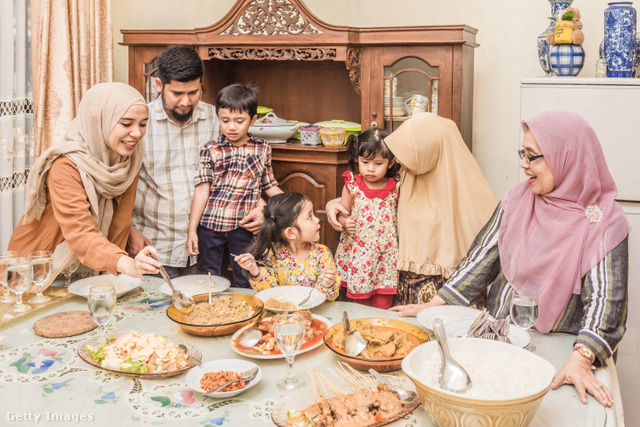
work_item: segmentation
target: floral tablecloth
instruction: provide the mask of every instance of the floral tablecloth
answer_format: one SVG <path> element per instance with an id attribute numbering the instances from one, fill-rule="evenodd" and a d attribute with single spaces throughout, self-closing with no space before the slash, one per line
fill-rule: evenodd
<path id="1" fill-rule="evenodd" d="M 97 329 L 86 334 L 68 338 L 47 339 L 35 335 L 32 328 L 34 322 L 44 316 L 63 311 L 86 309 L 86 299 L 75 297 L 33 312 L 2 326 L 0 332 L 6 339 L 0 345 L 0 426 L 27 426 L 39 424 L 109 426 L 157 425 L 162 426 L 272 426 L 271 411 L 276 403 L 286 396 L 275 384 L 286 372 L 284 359 L 268 360 L 251 360 L 261 366 L 264 376 L 260 383 L 234 398 L 214 399 L 190 390 L 185 383 L 185 374 L 164 379 L 144 380 L 117 375 L 92 367 L 79 358 L 76 351 L 79 344 L 101 332 Z M 107 327 L 107 334 L 114 332 L 127 332 L 132 329 L 178 337 L 189 341 L 202 351 L 204 361 L 228 358 L 243 358 L 231 350 L 228 337 L 197 337 L 188 335 L 166 317 L 166 311 L 171 299 L 158 291 L 162 281 L 154 277 L 146 279 L 143 285 L 119 299 L 114 315 Z M 598 370 L 598 376 L 613 389 L 617 402 L 613 410 L 607 410 L 591 397 L 587 406 L 581 403 L 573 387 L 564 386 L 547 394 L 532 424 L 536 426 L 563 425 L 597 426 L 614 425 L 623 418 L 615 368 L 612 363 L 610 368 Z M 569 355 L 574 337 L 567 335 L 536 335 L 537 352 L 559 369 Z M 342 312 L 347 309 L 351 318 L 366 317 L 398 317 L 395 313 L 351 303 L 327 302 L 313 311 L 335 323 L 340 321 Z M 338 358 L 325 347 L 321 347 L 296 357 L 295 368 L 297 376 L 308 379 L 307 368 L 321 371 L 338 363 Z M 400 427 L 433 426 L 421 405 L 411 414 L 393 424 Z M 415 324 L 415 318 L 404 319 Z M 392 375 L 403 375 L 399 370 Z"/>

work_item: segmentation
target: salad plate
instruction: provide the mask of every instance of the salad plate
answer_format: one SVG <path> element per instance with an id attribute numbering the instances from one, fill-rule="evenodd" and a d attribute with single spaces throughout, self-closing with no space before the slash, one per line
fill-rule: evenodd
<path id="1" fill-rule="evenodd" d="M 95 336 L 82 342 L 78 346 L 77 353 L 83 361 L 99 369 L 120 375 L 138 378 L 151 379 L 164 378 L 174 376 L 189 370 L 196 365 L 190 359 L 184 367 L 175 370 L 155 373 L 135 372 L 119 369 L 112 367 L 103 366 L 99 360 L 94 359 L 96 352 L 100 350 L 100 346 L 107 341 L 104 336 Z M 163 337 L 168 341 L 176 346 L 181 344 L 185 346 L 187 356 L 199 360 L 202 358 L 202 353 L 197 347 L 187 342 L 175 337 Z M 118 338 L 127 334 L 120 333 L 114 335 L 113 338 Z"/>

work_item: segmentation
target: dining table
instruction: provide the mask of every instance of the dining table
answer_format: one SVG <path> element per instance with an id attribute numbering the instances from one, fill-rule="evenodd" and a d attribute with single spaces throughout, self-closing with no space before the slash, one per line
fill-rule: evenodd
<path id="1" fill-rule="evenodd" d="M 34 334 L 33 323 L 45 316 L 71 310 L 87 310 L 87 299 L 76 295 L 39 308 L 0 326 L 0 380 L 0 426 L 60 425 L 125 426 L 274 426 L 271 415 L 274 406 L 294 392 L 280 390 L 275 384 L 286 375 L 285 359 L 258 360 L 240 355 L 231 349 L 230 336 L 206 337 L 189 335 L 167 316 L 167 309 L 171 304 L 171 297 L 161 292 L 162 278 L 146 276 L 140 285 L 118 299 L 113 315 L 103 331 L 98 328 L 84 334 L 63 338 L 45 338 Z M 221 359 L 242 359 L 254 362 L 262 368 L 263 376 L 260 382 L 237 396 L 220 399 L 194 391 L 187 386 L 184 373 L 166 378 L 145 379 L 125 376 L 94 367 L 78 357 L 78 349 L 84 342 L 101 334 L 110 335 L 131 331 L 159 334 L 187 341 L 201 351 L 203 362 Z M 588 394 L 588 404 L 582 404 L 574 386 L 564 385 L 546 394 L 530 426 L 624 426 L 624 417 L 615 363 L 610 358 L 606 366 L 595 370 L 596 375 L 614 394 L 613 408 L 606 408 Z M 325 317 L 333 324 L 340 322 L 344 311 L 348 312 L 350 318 L 384 318 L 399 319 L 417 325 L 416 317 L 401 318 L 394 312 L 350 302 L 326 302 L 311 310 L 315 314 Z M 540 334 L 534 331 L 530 334 L 535 343 L 535 353 L 547 360 L 558 370 L 568 360 L 576 336 L 565 334 Z M 339 359 L 325 344 L 295 357 L 294 374 L 306 382 L 305 387 L 311 387 L 309 369 L 320 372 L 338 366 Z M 435 426 L 421 404 L 414 411 L 390 425 L 400 427 Z M 231 288 L 226 291 L 256 294 L 254 290 Z M 384 374 L 404 377 L 402 369 Z M 63 286 L 63 281 L 57 280 L 52 286 Z"/>

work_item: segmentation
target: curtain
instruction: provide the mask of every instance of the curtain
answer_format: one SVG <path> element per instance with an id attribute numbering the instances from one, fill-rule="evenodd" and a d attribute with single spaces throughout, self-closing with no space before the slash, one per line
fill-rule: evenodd
<path id="1" fill-rule="evenodd" d="M 30 24 L 29 16 L 30 0 L 0 0 L 0 157 L 0 251 L 5 251 L 12 232 L 24 210 L 24 193 L 26 178 L 33 161 L 33 118 L 31 78 Z"/>
<path id="2" fill-rule="evenodd" d="M 67 124 L 75 117 L 77 107 L 83 95 L 89 88 L 98 83 L 113 81 L 113 35 L 110 12 L 111 8 L 111 0 L 32 0 L 32 19 L 34 31 L 33 43 L 34 117 L 35 155 L 38 155 L 64 136 Z"/>

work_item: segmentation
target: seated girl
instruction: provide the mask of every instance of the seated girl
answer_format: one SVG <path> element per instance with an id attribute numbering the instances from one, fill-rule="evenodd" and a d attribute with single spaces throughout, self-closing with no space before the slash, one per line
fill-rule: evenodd
<path id="1" fill-rule="evenodd" d="M 312 202 L 308 197 L 298 193 L 282 193 L 270 198 L 264 210 L 265 221 L 246 253 L 236 256 L 235 261 L 248 272 L 250 283 L 253 289 L 262 290 L 275 286 L 292 285 L 314 287 L 324 293 L 329 300 L 334 301 L 338 295 L 340 281 L 331 252 L 326 246 L 317 243 L 320 229 L 319 220 L 314 214 Z"/>

